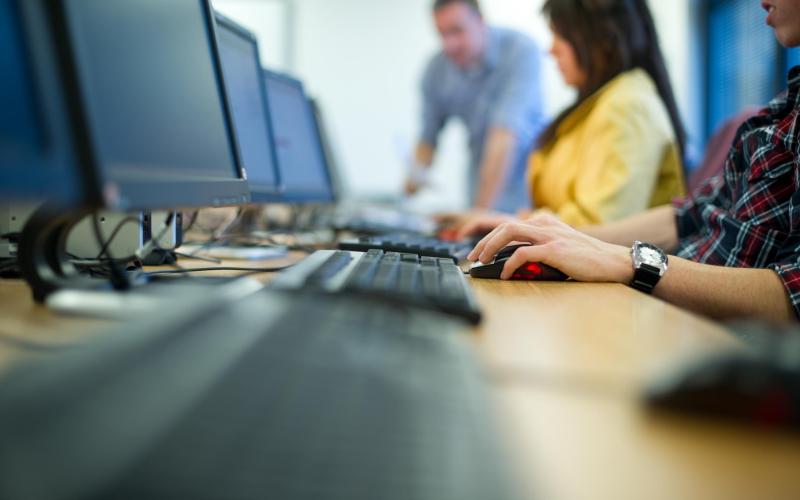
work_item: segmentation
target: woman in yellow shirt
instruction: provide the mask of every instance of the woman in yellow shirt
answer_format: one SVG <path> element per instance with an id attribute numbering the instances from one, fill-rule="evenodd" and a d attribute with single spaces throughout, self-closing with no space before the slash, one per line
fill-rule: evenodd
<path id="1" fill-rule="evenodd" d="M 547 0 L 542 10 L 549 18 L 553 35 L 552 53 L 567 84 L 578 90 L 578 101 L 558 116 L 542 135 L 530 160 L 528 178 L 536 211 L 552 212 L 569 225 L 580 226 L 611 222 L 665 203 L 686 193 L 682 158 L 685 135 L 658 42 L 652 17 L 645 0 Z M 487 231 L 508 220 L 508 216 L 490 214 L 475 216 L 460 229 L 460 237 Z"/>

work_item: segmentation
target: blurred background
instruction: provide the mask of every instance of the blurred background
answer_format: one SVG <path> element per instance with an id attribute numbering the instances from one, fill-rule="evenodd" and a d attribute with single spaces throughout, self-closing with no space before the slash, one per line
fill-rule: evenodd
<path id="1" fill-rule="evenodd" d="M 298 75 L 323 106 L 348 194 L 360 197 L 399 196 L 406 171 L 407 159 L 419 132 L 419 81 L 427 61 L 440 47 L 431 14 L 432 0 L 213 0 L 214 7 L 258 34 L 264 66 Z M 787 68 L 800 60 L 797 52 L 780 49 L 768 27 L 753 20 L 763 18 L 759 0 L 650 0 L 681 111 L 690 135 L 689 164 L 698 160 L 710 135 L 724 120 L 748 106 L 764 104 L 784 87 Z M 414 202 L 427 210 L 465 207 L 466 136 L 460 125 L 452 122 L 445 132 L 435 166 L 432 186 Z M 543 0 L 483 0 L 482 6 L 489 24 L 515 28 L 532 36 L 546 53 L 550 47 L 550 32 L 540 12 Z M 546 55 L 543 78 L 548 112 L 552 117 L 572 101 L 573 93 L 564 85 L 552 60 Z"/>

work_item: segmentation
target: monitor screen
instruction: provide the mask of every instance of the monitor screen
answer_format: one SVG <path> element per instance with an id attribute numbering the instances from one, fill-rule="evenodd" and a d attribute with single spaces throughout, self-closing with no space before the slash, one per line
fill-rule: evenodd
<path id="1" fill-rule="evenodd" d="M 273 124 L 275 142 L 284 190 L 283 199 L 288 202 L 304 202 L 325 203 L 335 201 L 330 178 L 317 131 L 312 110 L 301 83 L 295 79 L 266 70 L 264 74 Z"/>
<path id="2" fill-rule="evenodd" d="M 74 202 L 81 196 L 81 178 L 78 171 L 65 97 L 54 44 L 41 2 L 28 0 L 0 0 L 0 97 L 0 198 L 15 200 L 29 199 L 40 201 Z"/>
<path id="3" fill-rule="evenodd" d="M 332 192 L 336 202 L 342 201 L 343 197 L 343 189 L 341 173 L 332 141 L 322 108 L 318 100 L 309 98 L 314 117 L 318 139 L 322 148 L 324 160 L 331 183 Z"/>
<path id="4" fill-rule="evenodd" d="M 71 53 L 95 168 L 107 207 L 126 210 L 242 204 L 248 200 L 247 184 L 242 173 L 227 100 L 223 87 L 213 16 L 207 0 L 165 1 L 161 0 L 114 1 L 104 0 L 61 1 Z"/>
<path id="5" fill-rule="evenodd" d="M 217 13 L 218 38 L 219 50 L 223 65 L 225 85 L 234 121 L 242 162 L 247 174 L 252 198 L 254 202 L 276 201 L 280 185 L 268 111 L 268 106 L 261 71 L 259 51 L 255 36 L 244 28 Z"/>

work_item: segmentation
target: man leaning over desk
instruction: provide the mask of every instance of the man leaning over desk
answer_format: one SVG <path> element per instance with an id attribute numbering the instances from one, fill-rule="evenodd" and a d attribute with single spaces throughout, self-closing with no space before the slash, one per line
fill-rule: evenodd
<path id="1" fill-rule="evenodd" d="M 540 77 L 541 53 L 533 40 L 523 34 L 504 29 L 490 27 L 486 24 L 477 0 L 436 0 L 433 8 L 435 24 L 442 40 L 442 50 L 429 63 L 422 82 L 423 104 L 423 135 L 416 149 L 415 162 L 406 184 L 406 192 L 414 195 L 423 185 L 434 159 L 439 134 L 450 118 L 459 118 L 469 131 L 469 200 L 473 208 L 513 212 L 529 206 L 529 196 L 525 181 L 527 158 L 534 140 L 544 123 L 543 104 Z"/>

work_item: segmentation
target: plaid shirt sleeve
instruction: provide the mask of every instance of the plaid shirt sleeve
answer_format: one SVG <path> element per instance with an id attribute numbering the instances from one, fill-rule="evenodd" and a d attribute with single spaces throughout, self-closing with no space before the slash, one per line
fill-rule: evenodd
<path id="1" fill-rule="evenodd" d="M 715 176 L 703 183 L 692 195 L 674 200 L 673 205 L 675 210 L 678 235 L 680 239 L 686 238 L 701 231 L 704 226 L 704 222 L 702 214 L 704 207 L 709 206 L 716 206 L 721 200 L 725 186 L 721 176 Z"/>
<path id="2" fill-rule="evenodd" d="M 679 239 L 688 238 L 701 232 L 707 227 L 704 212 L 709 207 L 717 207 L 729 205 L 731 201 L 729 186 L 723 173 L 720 173 L 701 184 L 695 191 L 685 198 L 681 199 L 676 199 L 673 203 L 675 210 Z M 741 128 L 726 160 L 726 166 L 735 161 L 736 153 L 743 145 Z"/>
<path id="3" fill-rule="evenodd" d="M 800 260 L 796 259 L 786 263 L 774 265 L 770 268 L 777 273 L 781 279 L 790 301 L 794 309 L 796 317 L 800 320 Z"/>
<path id="4" fill-rule="evenodd" d="M 741 268 L 772 269 L 780 278 L 796 314 L 800 320 L 800 67 L 791 71 L 789 90 L 771 102 L 764 111 L 741 126 L 722 173 L 706 182 L 690 196 L 674 203 L 679 237 L 677 256 L 703 264 Z"/>
<path id="5" fill-rule="evenodd" d="M 792 198 L 790 211 L 793 228 L 791 235 L 780 250 L 774 264 L 770 265 L 769 268 L 776 272 L 782 281 L 788 297 L 794 309 L 797 318 L 800 319 L 800 190 Z"/>

